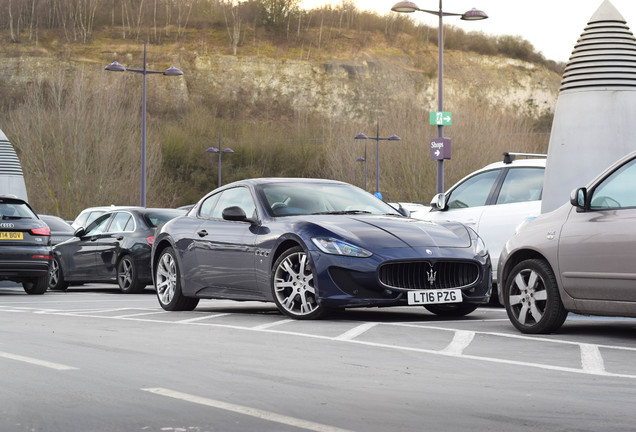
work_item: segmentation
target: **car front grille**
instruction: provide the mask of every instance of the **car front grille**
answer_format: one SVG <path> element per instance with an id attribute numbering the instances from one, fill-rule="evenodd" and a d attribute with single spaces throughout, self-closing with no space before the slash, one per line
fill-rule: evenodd
<path id="1" fill-rule="evenodd" d="M 461 288 L 469 286 L 478 281 L 480 272 L 477 264 L 472 262 L 450 261 L 440 261 L 432 263 L 428 261 L 414 261 L 412 262 L 395 262 L 383 264 L 379 270 L 379 276 L 381 283 L 390 288 L 411 289 L 438 289 Z"/>

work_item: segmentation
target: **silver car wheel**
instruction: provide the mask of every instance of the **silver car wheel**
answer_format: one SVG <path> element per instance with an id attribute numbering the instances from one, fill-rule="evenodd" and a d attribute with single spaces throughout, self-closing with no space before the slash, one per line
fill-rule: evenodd
<path id="1" fill-rule="evenodd" d="M 543 316 L 547 299 L 547 293 L 544 281 L 536 271 L 528 269 L 521 271 L 516 275 L 512 284 L 509 299 L 510 305 L 515 313 L 516 318 L 520 324 L 524 325 L 536 323 L 540 322 Z"/>
<path id="2" fill-rule="evenodd" d="M 504 287 L 504 298 L 506 310 L 510 320 L 515 327 L 524 333 L 551 333 L 560 328 L 567 316 L 567 312 L 562 303 L 554 272 L 546 261 L 538 259 L 528 259 L 517 264 L 512 270 Z"/>
<path id="3" fill-rule="evenodd" d="M 122 290 L 126 290 L 129 289 L 133 282 L 133 268 L 132 270 L 133 265 L 129 258 L 125 257 L 127 258 L 123 258 L 120 264 L 118 274 L 118 279 L 119 285 Z"/>
<path id="4" fill-rule="evenodd" d="M 282 312 L 296 319 L 311 318 L 315 318 L 322 313 L 322 309 L 317 301 L 317 294 L 314 285 L 314 276 L 306 253 L 300 248 L 294 248 L 281 256 L 275 265 L 275 269 L 272 283 L 276 304 Z"/>
<path id="5" fill-rule="evenodd" d="M 174 259 L 170 253 L 164 253 L 161 257 L 157 266 L 156 273 L 156 289 L 158 298 L 162 305 L 166 305 L 170 304 L 175 294 L 177 273 L 176 265 Z"/>
<path id="6" fill-rule="evenodd" d="M 57 285 L 59 281 L 59 273 L 60 271 L 59 264 L 56 259 L 51 260 L 51 265 L 49 273 L 49 286 L 52 287 L 58 286 Z"/>

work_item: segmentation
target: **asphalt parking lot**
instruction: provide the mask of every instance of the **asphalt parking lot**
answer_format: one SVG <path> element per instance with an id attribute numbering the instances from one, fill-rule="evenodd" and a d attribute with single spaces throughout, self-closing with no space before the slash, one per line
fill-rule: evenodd
<path id="1" fill-rule="evenodd" d="M 471 424 L 472 430 L 504 430 L 511 425 L 507 405 L 514 396 L 532 404 L 519 407 L 515 419 L 527 430 L 569 430 L 563 427 L 578 427 L 582 430 L 619 430 L 627 424 L 615 417 L 621 412 L 631 413 L 629 394 L 636 395 L 635 319 L 570 316 L 558 334 L 543 336 L 524 336 L 511 327 L 503 308 L 483 307 L 463 319 L 444 320 L 420 308 L 360 309 L 335 313 L 319 321 L 293 321 L 280 314 L 273 305 L 254 302 L 202 301 L 194 312 L 167 312 L 160 308 L 152 289 L 137 295 L 121 295 L 113 285 L 91 285 L 29 297 L 20 289 L 0 288 L 0 368 L 14 371 L 1 393 L 4 430 L 80 430 L 69 413 L 77 410 L 92 413 L 98 404 L 108 408 L 83 425 L 93 430 L 422 430 L 418 410 L 426 409 L 427 394 L 413 391 L 434 382 L 445 387 L 435 391 L 438 416 L 424 423 L 450 431 Z M 144 413 L 157 401 L 172 408 L 176 400 L 194 410 L 190 427 L 181 414 L 159 415 L 150 420 Z M 19 397 L 48 412 L 26 422 L 26 405 L 17 403 L 13 392 L 23 392 L 25 379 L 34 392 Z M 61 389 L 41 388 L 52 380 L 50 373 L 89 376 L 67 380 Z M 481 408 L 484 415 L 477 420 L 471 408 L 480 393 L 500 401 Z M 316 397 L 324 397 L 327 415 L 300 409 Z M 108 427 L 98 422 L 112 410 L 126 414 L 111 419 Z M 57 391 L 68 404 L 53 404 L 45 395 Z M 278 386 L 285 388 L 284 406 L 266 403 L 281 396 Z M 209 417 L 210 410 L 223 413 L 222 419 Z M 98 386 L 95 373 L 106 381 Z M 621 396 L 611 392 L 618 384 Z M 123 406 L 112 402 L 116 394 Z M 180 366 L 163 368 L 172 361 Z M 212 389 L 202 383 L 214 382 Z M 358 411 L 366 415 L 349 416 Z"/>

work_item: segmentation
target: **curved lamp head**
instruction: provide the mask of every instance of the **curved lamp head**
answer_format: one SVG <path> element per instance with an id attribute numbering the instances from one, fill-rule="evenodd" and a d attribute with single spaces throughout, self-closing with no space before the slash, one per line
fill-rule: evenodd
<path id="1" fill-rule="evenodd" d="M 363 157 L 358 157 L 356 160 L 356 162 L 364 162 L 367 160 Z"/>
<path id="2" fill-rule="evenodd" d="M 479 20 L 487 19 L 488 17 L 486 13 L 482 11 L 475 8 L 470 9 L 472 10 L 466 12 L 462 15 L 460 19 L 472 21 Z"/>
<path id="3" fill-rule="evenodd" d="M 402 13 L 411 13 L 420 10 L 418 6 L 414 3 L 409 1 L 401 1 L 397 3 L 391 8 L 392 11 Z"/>
<path id="4" fill-rule="evenodd" d="M 388 140 L 393 141 L 397 141 L 402 139 L 396 135 L 395 134 L 391 135 L 388 139 Z"/>
<path id="5" fill-rule="evenodd" d="M 171 76 L 178 76 L 183 75 L 183 72 L 179 69 L 173 66 L 172 66 L 162 73 L 164 74 L 162 75 Z"/>
<path id="6" fill-rule="evenodd" d="M 122 65 L 120 64 L 116 61 L 105 67 L 105 70 L 109 71 L 113 71 L 120 72 L 126 71 L 126 68 Z"/>
<path id="7" fill-rule="evenodd" d="M 363 133 L 359 133 L 353 138 L 356 139 L 368 139 L 370 138 Z"/>

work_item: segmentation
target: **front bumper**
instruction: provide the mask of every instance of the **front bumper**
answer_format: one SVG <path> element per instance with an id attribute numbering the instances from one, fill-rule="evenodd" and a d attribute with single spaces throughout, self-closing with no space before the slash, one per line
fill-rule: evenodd
<path id="1" fill-rule="evenodd" d="M 438 249 L 429 248 L 433 253 L 429 256 L 426 252 L 415 249 L 390 249 L 368 258 L 357 258 L 329 255 L 314 251 L 311 254 L 315 269 L 320 304 L 328 308 L 339 308 L 408 305 L 407 292 L 414 289 L 461 288 L 463 302 L 470 303 L 484 304 L 489 302 L 492 284 L 492 274 L 489 256 L 475 256 L 467 249 L 442 248 Z M 467 283 L 465 278 L 452 276 L 452 280 L 464 286 L 456 286 L 430 282 L 428 278 L 433 279 L 431 272 L 415 272 L 399 280 L 405 281 L 391 286 L 382 282 L 379 269 L 383 265 L 397 263 L 410 267 L 423 263 L 424 268 L 437 269 L 439 263 L 464 264 L 474 268 L 474 274 Z"/>

